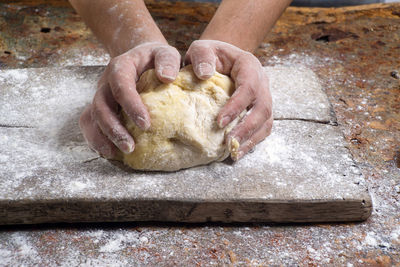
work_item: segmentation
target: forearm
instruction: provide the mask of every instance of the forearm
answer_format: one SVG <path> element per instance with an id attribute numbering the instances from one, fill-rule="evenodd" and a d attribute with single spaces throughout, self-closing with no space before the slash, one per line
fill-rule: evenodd
<path id="1" fill-rule="evenodd" d="M 118 1 L 120 0 L 70 0 L 71 4 L 97 37 L 105 46 L 112 57 L 117 56 L 142 43 L 149 42 L 159 42 L 168 43 L 165 39 L 155 23 L 142 0 Z"/>
<path id="2" fill-rule="evenodd" d="M 242 49 L 252 52 L 258 47 L 285 9 L 292 0 L 223 0 L 211 21 L 199 39 L 208 40 L 220 40 L 234 45 Z"/>

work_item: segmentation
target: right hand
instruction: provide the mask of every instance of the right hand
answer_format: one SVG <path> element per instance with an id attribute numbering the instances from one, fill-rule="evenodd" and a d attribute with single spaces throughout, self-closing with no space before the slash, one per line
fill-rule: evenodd
<path id="1" fill-rule="evenodd" d="M 272 109 L 272 100 L 269 88 L 269 83 L 268 78 L 260 62 L 254 55 L 231 44 L 215 40 L 197 40 L 192 43 L 187 52 L 186 57 L 186 62 L 193 64 L 193 69 L 197 77 L 204 80 L 214 75 L 215 70 L 223 74 L 230 75 L 234 81 L 236 89 L 234 93 L 218 114 L 217 121 L 220 128 L 225 127 L 236 118 L 244 111 L 248 111 L 245 115 L 226 137 L 225 142 L 230 145 L 231 157 L 235 162 L 242 157 L 268 136 L 271 131 L 273 122 Z M 235 140 L 239 146 L 233 145 Z"/>
<path id="2" fill-rule="evenodd" d="M 111 59 L 98 84 L 98 89 L 91 104 L 86 107 L 80 118 L 79 124 L 85 138 L 88 143 L 89 147 L 105 158 L 112 159 L 116 159 L 121 150 L 124 153 L 130 153 L 134 150 L 135 144 L 132 137 L 122 123 L 118 112 L 121 107 L 137 126 L 144 130 L 150 128 L 150 117 L 148 112 L 140 97 L 139 93 L 136 88 L 136 83 L 143 72 L 151 68 L 155 68 L 157 76 L 161 82 L 168 83 L 173 82 L 177 77 L 180 67 L 180 54 L 175 48 L 163 43 L 144 43 L 131 49 L 123 54 Z"/>

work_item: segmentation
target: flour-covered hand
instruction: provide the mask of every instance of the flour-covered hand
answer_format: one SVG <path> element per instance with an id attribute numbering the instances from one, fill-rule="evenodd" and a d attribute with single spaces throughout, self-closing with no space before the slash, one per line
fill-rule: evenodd
<path id="1" fill-rule="evenodd" d="M 272 113 L 272 101 L 269 89 L 269 83 L 268 78 L 259 60 L 252 54 L 228 43 L 212 40 L 197 40 L 190 45 L 185 58 L 185 63 L 191 63 L 197 77 L 201 79 L 206 79 L 212 76 L 215 71 L 231 76 L 235 83 L 235 91 L 229 100 L 220 112 L 217 119 L 218 124 L 221 128 L 227 125 L 245 110 L 247 110 L 247 112 L 238 125 L 230 132 L 226 138 L 228 144 L 239 142 L 239 148 L 234 150 L 235 153 L 231 153 L 232 160 L 238 160 L 266 137 L 270 134 L 273 122 Z"/>
<path id="2" fill-rule="evenodd" d="M 144 130 L 150 127 L 150 116 L 137 91 L 136 84 L 141 74 L 148 69 L 155 68 L 157 76 L 162 82 L 167 83 L 174 81 L 176 78 L 180 68 L 180 54 L 176 49 L 164 43 L 145 43 L 135 47 L 123 54 L 112 59 L 103 74 L 98 84 L 98 89 L 91 104 L 87 106 L 81 116 L 79 124 L 90 147 L 101 155 L 107 158 L 116 158 L 120 150 L 125 153 L 133 152 L 135 144 L 132 137 L 122 123 L 120 119 L 119 109 L 121 107 L 137 126 Z"/>

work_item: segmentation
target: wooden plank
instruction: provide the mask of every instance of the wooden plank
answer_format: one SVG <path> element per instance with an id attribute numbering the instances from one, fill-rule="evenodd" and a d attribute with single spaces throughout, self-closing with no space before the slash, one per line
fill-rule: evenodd
<path id="1" fill-rule="evenodd" d="M 307 70 L 279 67 L 268 69 L 272 79 L 271 84 L 279 120 L 275 122 L 272 135 L 242 160 L 233 165 L 228 161 L 189 169 L 173 173 L 149 173 L 132 171 L 118 163 L 102 159 L 88 149 L 78 128 L 78 118 L 85 104 L 91 100 L 94 92 L 94 86 L 102 67 L 86 67 L 82 68 L 9 70 L 0 72 L 1 99 L 0 104 L 0 114 L 7 114 L 0 121 L 0 224 L 40 223 L 51 222 L 137 221 L 168 221 L 191 222 L 217 221 L 224 222 L 297 222 L 354 221 L 367 219 L 371 212 L 371 201 L 359 170 L 352 160 L 338 127 L 328 124 L 332 119 L 328 103 L 317 82 L 312 85 L 316 78 Z M 276 95 L 282 95 L 299 82 L 296 75 L 310 78 L 309 86 L 296 86 L 300 91 L 309 87 L 304 103 L 291 101 Z M 308 111 L 315 101 L 325 103 L 315 109 L 316 113 Z M 304 112 L 294 112 L 287 108 L 304 109 Z M 291 83 L 282 73 L 294 78 Z M 286 83 L 275 79 L 285 79 L 287 86 L 278 86 Z"/>

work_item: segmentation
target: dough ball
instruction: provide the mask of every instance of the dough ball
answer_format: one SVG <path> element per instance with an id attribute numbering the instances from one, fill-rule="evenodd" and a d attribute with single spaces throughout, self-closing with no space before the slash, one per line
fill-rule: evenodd
<path id="1" fill-rule="evenodd" d="M 138 82 L 137 87 L 142 99 L 150 114 L 151 126 L 147 131 L 143 131 L 123 113 L 124 124 L 135 140 L 135 149 L 132 153 L 123 155 L 123 162 L 134 169 L 143 170 L 174 171 L 199 165 L 203 165 L 215 161 L 222 161 L 229 156 L 229 148 L 224 142 L 225 135 L 237 124 L 239 117 L 222 130 L 217 125 L 217 115 L 232 94 L 235 88 L 233 82 L 228 76 L 217 73 L 206 81 L 198 80 L 190 65 L 182 69 L 173 83 L 167 84 L 161 83 L 156 76 L 155 69 L 149 70 L 142 74 Z"/>

